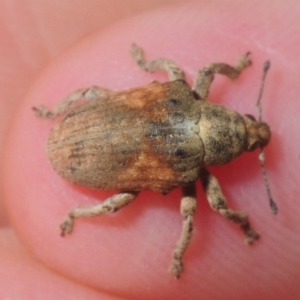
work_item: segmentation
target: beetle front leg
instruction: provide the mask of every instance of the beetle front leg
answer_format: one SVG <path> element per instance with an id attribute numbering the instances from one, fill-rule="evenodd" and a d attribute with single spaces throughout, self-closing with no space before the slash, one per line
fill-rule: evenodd
<path id="1" fill-rule="evenodd" d="M 223 216 L 229 220 L 238 224 L 239 224 L 245 235 L 245 240 L 246 244 L 252 244 L 255 240 L 259 238 L 259 234 L 252 228 L 248 220 L 248 217 L 246 213 L 233 210 L 228 208 L 226 199 L 222 192 L 221 188 L 216 178 L 212 175 L 205 169 L 201 170 L 200 178 L 202 182 L 209 203 L 211 207 L 214 211 L 217 211 Z"/>
<path id="2" fill-rule="evenodd" d="M 73 209 L 69 212 L 67 216 L 60 226 L 61 230 L 61 236 L 65 236 L 65 234 L 70 234 L 73 229 L 74 221 L 76 218 L 89 217 L 94 217 L 100 215 L 109 213 L 113 213 L 117 211 L 130 203 L 137 197 L 138 193 L 131 192 L 133 193 L 120 193 L 108 198 L 102 203 L 94 206 L 88 207 L 81 207 Z"/>
<path id="3" fill-rule="evenodd" d="M 183 264 L 182 259 L 185 252 L 190 242 L 192 236 L 193 226 L 193 216 L 196 210 L 196 190 L 194 185 L 183 188 L 183 197 L 181 200 L 181 204 L 180 209 L 181 213 L 184 218 L 182 228 L 181 235 L 177 243 L 172 256 L 172 261 L 170 271 L 175 277 L 179 278 L 183 270 Z"/>
<path id="4" fill-rule="evenodd" d="M 159 70 L 166 71 L 168 75 L 169 80 L 171 81 L 179 79 L 181 79 L 185 80 L 185 75 L 183 71 L 179 68 L 175 62 L 169 59 L 163 58 L 159 58 L 154 60 L 148 61 L 145 58 L 143 49 L 135 44 L 132 44 L 132 46 L 130 50 L 130 53 L 133 58 L 137 63 L 139 67 L 148 72 L 154 72 Z"/>
<path id="5" fill-rule="evenodd" d="M 53 119 L 60 115 L 65 113 L 74 105 L 82 99 L 91 100 L 98 99 L 96 98 L 103 99 L 107 98 L 114 93 L 107 89 L 101 87 L 95 86 L 91 86 L 93 87 L 79 89 L 72 93 L 67 96 L 52 109 L 54 110 L 50 110 L 44 106 L 35 107 L 31 108 L 35 111 L 36 116 L 49 119 Z"/>
<path id="6" fill-rule="evenodd" d="M 251 65 L 251 60 L 249 59 L 250 53 L 246 53 L 246 54 L 240 57 L 234 67 L 225 63 L 213 63 L 206 66 L 199 70 L 194 84 L 193 89 L 197 94 L 201 100 L 207 100 L 209 90 L 215 74 L 221 74 L 226 76 L 232 79 L 236 79 L 244 69 Z"/>

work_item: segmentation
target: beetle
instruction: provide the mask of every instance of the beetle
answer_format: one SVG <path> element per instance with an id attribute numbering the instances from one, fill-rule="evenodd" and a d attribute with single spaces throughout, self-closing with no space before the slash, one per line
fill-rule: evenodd
<path id="1" fill-rule="evenodd" d="M 133 201 L 141 190 L 151 190 L 166 194 L 178 186 L 182 188 L 181 210 L 183 218 L 182 232 L 173 253 L 170 272 L 179 279 L 183 269 L 183 255 L 191 239 L 193 228 L 193 216 L 196 210 L 196 193 L 195 182 L 200 178 L 211 208 L 229 220 L 239 224 L 245 236 L 246 244 L 252 244 L 260 235 L 251 227 L 246 213 L 233 210 L 228 207 L 226 199 L 216 178 L 207 170 L 208 166 L 226 164 L 244 152 L 252 151 L 258 148 L 262 149 L 270 142 L 271 132 L 268 124 L 249 115 L 243 115 L 222 106 L 208 102 L 208 94 L 215 74 L 222 74 L 232 79 L 236 79 L 244 69 L 252 64 L 248 53 L 240 57 L 234 67 L 224 63 L 212 63 L 199 70 L 192 88 L 187 84 L 184 72 L 172 60 L 163 58 L 147 61 L 141 48 L 133 44 L 130 52 L 139 67 L 149 72 L 160 70 L 166 71 L 170 80 L 164 83 L 155 81 L 145 86 L 117 92 L 95 86 L 80 89 L 70 94 L 51 111 L 43 106 L 33 108 L 37 116 L 50 119 L 63 116 L 51 130 L 47 144 L 47 154 L 53 168 L 62 178 L 79 185 L 97 189 L 119 190 L 119 193 L 92 207 L 81 207 L 72 209 L 60 226 L 62 236 L 72 233 L 75 218 L 96 216 L 115 212 Z M 85 103 L 78 103 L 85 98 Z"/>

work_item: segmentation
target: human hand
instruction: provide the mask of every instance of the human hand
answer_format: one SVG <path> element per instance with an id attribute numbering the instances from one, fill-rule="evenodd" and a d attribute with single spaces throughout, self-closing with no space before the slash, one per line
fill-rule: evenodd
<path id="1" fill-rule="evenodd" d="M 231 5 L 218 1 L 206 3 L 202 2 L 187 4 L 179 3 L 120 22 L 104 31 L 99 31 L 76 44 L 53 62 L 38 79 L 15 111 L 11 110 L 13 118 L 3 154 L 4 166 L 2 175 L 5 205 L 12 227 L 3 227 L 0 238 L 1 243 L 0 258 L 2 272 L 0 295 L 30 299 L 32 293 L 45 300 L 45 284 L 48 299 L 92 299 L 120 297 L 131 299 L 225 299 L 270 299 L 295 298 L 299 293 L 298 281 L 299 277 L 299 224 L 297 199 L 299 188 L 296 177 L 299 166 L 296 111 L 299 105 L 296 96 L 298 72 L 297 11 L 285 5 L 286 12 L 282 12 L 281 3 L 253 2 L 247 4 L 233 1 Z M 59 236 L 58 226 L 67 212 L 75 206 L 91 204 L 108 197 L 111 193 L 74 187 L 58 177 L 50 167 L 45 154 L 45 142 L 53 122 L 36 119 L 31 110 L 31 106 L 43 104 L 51 107 L 67 94 L 78 88 L 96 84 L 114 90 L 120 90 L 145 84 L 153 80 L 167 80 L 164 74 L 147 74 L 138 69 L 128 54 L 132 42 L 142 45 L 149 59 L 161 56 L 173 59 L 185 70 L 190 82 L 198 70 L 207 63 L 218 61 L 233 63 L 239 54 L 251 51 L 254 64 L 234 83 L 218 75 L 212 86 L 209 100 L 235 109 L 240 112 L 256 115 L 255 106 L 264 60 L 269 59 L 272 63 L 263 98 L 263 117 L 271 126 L 273 135 L 271 143 L 266 149 L 268 169 L 272 191 L 279 207 L 279 213 L 275 218 L 267 207 L 267 198 L 255 153 L 245 155 L 228 165 L 211 169 L 219 180 L 232 208 L 247 211 L 253 225 L 261 234 L 261 240 L 251 247 L 243 246 L 243 237 L 238 228 L 210 210 L 200 187 L 198 187 L 198 210 L 195 216 L 195 229 L 192 241 L 184 258 L 185 270 L 179 282 L 167 273 L 171 253 L 180 232 L 182 219 L 179 210 L 180 195 L 178 189 L 166 196 L 150 192 L 142 192 L 136 201 L 116 214 L 76 222 L 73 234 L 64 239 Z M 8 95 L 2 97 L 6 104 L 16 86 L 5 85 Z M 29 84 L 24 72 L 19 84 Z M 30 251 L 23 250 L 23 243 Z M 24 290 L 20 290 L 20 281 Z"/>

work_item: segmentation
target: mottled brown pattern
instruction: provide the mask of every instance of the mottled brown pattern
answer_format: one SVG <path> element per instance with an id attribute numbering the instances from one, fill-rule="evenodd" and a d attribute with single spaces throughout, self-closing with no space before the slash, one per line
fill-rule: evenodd
<path id="1" fill-rule="evenodd" d="M 172 82 L 162 83 L 154 82 L 145 87 L 112 94 L 107 100 L 95 99 L 75 108 L 62 120 L 53 127 L 48 140 L 48 156 L 53 167 L 62 177 L 72 182 L 94 188 L 126 190 L 134 191 L 148 189 L 166 193 L 175 187 L 192 183 L 197 179 L 199 169 L 203 159 L 202 144 L 197 126 L 200 116 L 197 112 L 199 104 L 194 99 L 190 87 L 182 80 Z"/>
<path id="2" fill-rule="evenodd" d="M 207 166 L 224 164 L 232 160 L 243 152 L 265 147 L 272 136 L 268 124 L 261 122 L 261 113 L 258 122 L 250 115 L 242 116 L 236 112 L 208 102 L 209 88 L 217 72 L 235 80 L 242 71 L 251 64 L 248 53 L 240 58 L 234 67 L 224 63 L 211 63 L 199 71 L 192 89 L 186 82 L 184 73 L 172 60 L 161 58 L 150 61 L 146 61 L 142 48 L 132 44 L 131 54 L 139 67 L 149 72 L 160 70 L 166 71 L 170 81 L 165 83 L 154 82 L 142 87 L 119 92 L 115 92 L 96 86 L 80 89 L 69 95 L 51 111 L 44 107 L 34 108 L 37 115 L 46 118 L 54 118 L 61 115 L 65 115 L 52 129 L 48 139 L 47 152 L 51 165 L 58 174 L 68 181 L 93 188 L 119 190 L 119 192 L 98 205 L 75 208 L 70 211 L 60 226 L 62 236 L 72 233 L 74 222 L 77 218 L 92 217 L 115 212 L 132 202 L 138 195 L 139 191 L 146 189 L 167 193 L 174 188 L 182 187 L 182 195 L 180 211 L 183 218 L 181 233 L 173 252 L 170 272 L 178 279 L 184 270 L 183 257 L 191 239 L 194 225 L 193 219 L 197 203 L 195 182 L 199 177 L 211 208 L 227 219 L 238 224 L 244 232 L 246 244 L 251 244 L 260 236 L 251 226 L 246 213 L 233 210 L 227 205 L 227 201 L 216 178 L 206 168 Z M 266 62 L 264 69 L 265 76 L 270 64 Z M 274 213 L 277 210 L 275 203 L 270 201 Z M 262 151 L 260 162 L 262 166 L 264 158 Z"/>

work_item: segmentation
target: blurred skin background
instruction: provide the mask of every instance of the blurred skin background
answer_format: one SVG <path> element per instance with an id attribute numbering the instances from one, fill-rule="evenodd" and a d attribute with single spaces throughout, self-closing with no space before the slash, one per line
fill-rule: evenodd
<path id="1" fill-rule="evenodd" d="M 300 293 L 299 280 L 299 195 L 298 172 L 300 165 L 298 122 L 295 112 L 299 111 L 299 48 L 300 6 L 297 2 L 265 1 L 188 1 L 162 0 L 140 1 L 136 0 L 8 1 L 0 0 L 0 112 L 1 116 L 0 139 L 1 174 L 0 237 L 0 299 L 246 299 L 297 299 Z M 220 91 L 212 92 L 212 98 L 217 99 L 225 92 L 223 103 L 238 91 L 243 98 L 240 103 L 236 100 L 234 109 L 256 115 L 254 103 L 258 90 L 262 63 L 267 58 L 271 60 L 272 66 L 267 82 L 263 107 L 274 134 L 267 157 L 271 183 L 279 208 L 279 215 L 275 217 L 270 213 L 259 169 L 251 165 L 257 164 L 256 156 L 233 162 L 226 171 L 214 169 L 228 198 L 234 198 L 231 207 L 248 212 L 263 237 L 253 248 L 247 248 L 241 243 L 242 237 L 238 229 L 210 211 L 203 194 L 200 190 L 201 205 L 196 215 L 195 236 L 186 258 L 186 269 L 181 280 L 176 282 L 167 272 L 171 250 L 179 235 L 182 220 L 178 210 L 180 195 L 177 190 L 167 197 L 148 193 L 131 208 L 103 221 L 108 227 L 97 221 L 86 237 L 83 228 L 86 224 L 80 224 L 72 237 L 76 250 L 66 241 L 60 239 L 57 227 L 62 216 L 71 208 L 89 201 L 89 191 L 80 192 L 56 178 L 47 186 L 48 179 L 55 175 L 51 169 L 33 174 L 39 167 L 40 150 L 52 125 L 46 122 L 39 131 L 39 121 L 33 118 L 31 111 L 33 105 L 57 103 L 59 99 L 47 92 L 47 86 L 56 86 L 55 78 L 64 78 L 78 70 L 78 78 L 72 75 L 65 88 L 58 88 L 62 95 L 80 87 L 78 82 L 89 83 L 99 68 L 99 85 L 118 90 L 140 85 L 155 79 L 166 80 L 164 76 L 144 74 L 132 63 L 128 54 L 131 42 L 141 42 L 150 58 L 171 55 L 185 70 L 190 81 L 203 64 L 221 60 L 233 64 L 237 55 L 249 50 L 253 53 L 254 66 L 241 80 L 243 88 L 222 79 L 219 83 Z M 51 207 L 51 199 L 77 199 L 61 208 Z M 241 163 L 249 168 L 249 175 L 237 174 Z M 87 54 L 93 45 L 99 50 L 99 56 Z M 49 199 L 47 208 L 39 203 L 44 196 Z M 43 227 L 53 230 L 53 237 L 43 233 Z M 40 130 L 46 133 L 36 142 Z M 72 56 L 79 68 L 72 66 Z M 99 195 L 92 192 L 91 197 L 97 199 Z M 238 200 L 247 198 L 251 194 L 250 198 L 243 203 Z M 67 55 L 61 54 L 72 46 Z M 250 184 L 245 191 L 241 187 Z M 103 70 L 106 63 L 110 69 Z M 111 62 L 105 61 L 111 55 Z M 129 223 L 133 216 L 134 224 Z M 81 72 L 86 74 L 80 79 Z"/>

